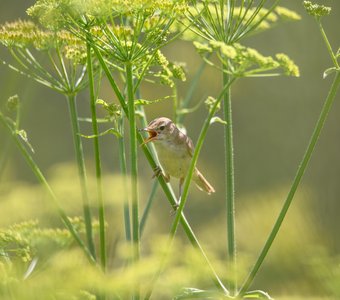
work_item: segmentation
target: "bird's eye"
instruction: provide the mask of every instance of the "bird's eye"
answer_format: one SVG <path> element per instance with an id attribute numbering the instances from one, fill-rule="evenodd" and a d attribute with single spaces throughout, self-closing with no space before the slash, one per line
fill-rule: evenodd
<path id="1" fill-rule="evenodd" d="M 158 128 L 162 131 L 163 129 L 164 131 L 165 126 L 163 125 Z"/>

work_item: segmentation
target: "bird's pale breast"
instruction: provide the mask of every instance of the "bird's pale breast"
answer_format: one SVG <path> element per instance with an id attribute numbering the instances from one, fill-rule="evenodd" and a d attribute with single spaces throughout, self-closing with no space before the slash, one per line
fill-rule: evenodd
<path id="1" fill-rule="evenodd" d="M 159 160 L 165 173 L 176 178 L 181 178 L 185 176 L 190 165 L 191 157 L 188 152 L 187 146 L 185 144 L 175 145 L 174 146 L 173 141 L 159 141 L 155 144 Z"/>

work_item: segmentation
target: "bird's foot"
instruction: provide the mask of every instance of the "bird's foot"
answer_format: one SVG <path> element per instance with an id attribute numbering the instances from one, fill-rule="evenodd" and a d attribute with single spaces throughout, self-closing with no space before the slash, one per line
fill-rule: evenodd
<path id="1" fill-rule="evenodd" d="M 163 173 L 162 168 L 161 170 L 160 166 L 158 166 L 153 169 L 154 173 L 152 177 L 152 178 L 156 178 L 157 177 L 162 176 L 166 183 L 167 181 L 167 184 L 170 180 L 170 176 Z"/>
<path id="2" fill-rule="evenodd" d="M 174 203 L 176 204 L 172 205 L 172 210 L 170 211 L 170 215 L 173 216 L 175 215 L 179 207 L 179 203 Z"/>

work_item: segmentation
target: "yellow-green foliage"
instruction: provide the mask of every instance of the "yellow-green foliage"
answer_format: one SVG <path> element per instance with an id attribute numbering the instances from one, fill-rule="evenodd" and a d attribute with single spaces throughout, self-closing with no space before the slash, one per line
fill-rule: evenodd
<path id="1" fill-rule="evenodd" d="M 20 299 L 24 300 L 45 299 L 49 296 L 59 299 L 90 299 L 96 294 L 104 292 L 110 295 L 118 295 L 127 300 L 135 284 L 140 284 L 142 293 L 146 291 L 168 246 L 166 232 L 169 225 L 165 220 L 171 221 L 168 205 L 163 196 L 156 197 L 158 205 L 165 209 L 153 209 L 143 237 L 142 258 L 140 262 L 133 266 L 125 264 L 131 259 L 131 249 L 124 239 L 121 214 L 123 203 L 123 185 L 122 178 L 118 176 L 104 176 L 104 186 L 111 187 L 104 190 L 107 207 L 107 233 L 116 242 L 110 246 L 108 272 L 104 276 L 99 268 L 93 267 L 72 241 L 69 234 L 58 220 L 53 206 L 45 205 L 49 200 L 47 195 L 37 186 L 25 186 L 16 182 L 2 186 L 0 207 L 1 233 L 1 248 L 10 255 L 3 255 L 0 261 L 1 278 L 0 293 L 1 299 Z M 273 295 L 282 294 L 291 294 L 291 290 L 309 293 L 313 291 L 316 296 L 325 294 L 339 296 L 338 258 L 331 256 L 321 245 L 327 245 L 326 237 L 319 235 L 318 224 L 309 208 L 312 194 L 305 188 L 300 194 L 283 228 L 262 271 L 265 281 L 259 278 L 258 285 L 264 289 L 270 286 Z M 281 207 L 287 188 L 283 186 L 269 191 L 242 196 L 238 205 L 237 224 L 238 256 L 238 277 L 240 284 L 253 263 L 265 240 Z M 176 239 L 168 258 L 167 263 L 154 291 L 154 299 L 171 299 L 175 294 L 180 294 L 183 287 L 197 287 L 214 288 L 209 271 L 199 252 L 195 251 L 185 238 Z M 216 271 L 224 281 L 228 281 L 232 275 L 225 262 L 225 234 L 221 228 L 224 219 L 222 211 L 209 221 L 209 215 L 201 214 L 201 221 L 194 228 Z M 51 170 L 49 178 L 53 188 L 70 215 L 82 214 L 78 186 L 73 183 L 77 171 L 67 165 L 60 165 Z M 24 274 L 33 258 L 38 258 L 37 264 L 28 278 L 23 280 Z M 144 191 L 151 181 L 147 177 L 141 184 L 141 199 L 146 195 Z M 90 196 L 95 195 L 95 178 L 89 176 Z M 81 220 L 75 218 L 73 222 L 79 231 L 84 232 Z M 4 247 L 5 240 L 16 252 L 10 252 L 8 247 Z M 17 222 L 38 218 L 39 221 Z M 15 211 L 19 214 L 10 213 Z"/>

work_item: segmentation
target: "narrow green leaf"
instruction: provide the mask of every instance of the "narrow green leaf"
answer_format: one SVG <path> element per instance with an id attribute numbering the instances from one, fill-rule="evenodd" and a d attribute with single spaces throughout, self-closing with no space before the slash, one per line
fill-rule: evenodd
<path id="1" fill-rule="evenodd" d="M 184 288 L 182 294 L 178 295 L 173 298 L 174 300 L 191 299 L 215 299 L 213 300 L 220 299 L 231 299 L 230 297 L 218 291 L 214 290 L 203 290 L 195 288 Z"/>
<path id="2" fill-rule="evenodd" d="M 21 130 L 17 130 L 16 133 L 20 138 L 24 141 L 31 151 L 33 153 L 35 152 L 31 144 L 29 143 L 26 131 L 22 129 Z"/>
<path id="3" fill-rule="evenodd" d="M 327 69 L 326 69 L 323 74 L 323 79 L 324 79 L 329 75 L 337 71 L 337 68 L 335 67 L 331 67 Z"/>
<path id="4" fill-rule="evenodd" d="M 95 103 L 102 106 L 102 108 L 108 112 L 110 116 L 120 116 L 120 114 L 121 114 L 119 105 L 118 105 L 114 103 L 107 103 L 105 100 L 101 99 L 97 99 Z"/>
<path id="5" fill-rule="evenodd" d="M 247 299 L 266 299 L 273 300 L 273 298 L 266 292 L 259 290 L 254 290 L 256 291 L 252 291 L 245 293 L 244 298 Z"/>
<path id="6" fill-rule="evenodd" d="M 340 48 L 339 48 L 336 53 L 336 56 L 337 58 L 340 57 Z"/>
<path id="7" fill-rule="evenodd" d="M 113 121 L 108 118 L 97 118 L 97 123 L 108 123 Z M 81 122 L 92 123 L 92 119 L 90 118 L 86 118 L 78 117 L 78 121 Z"/>
<path id="8" fill-rule="evenodd" d="M 160 102 L 171 97 L 168 96 L 166 97 L 153 100 L 137 99 L 135 100 L 135 104 L 138 105 L 148 105 Z"/>
<path id="9" fill-rule="evenodd" d="M 227 122 L 219 117 L 215 117 L 217 116 L 213 117 L 210 121 L 210 124 L 216 123 L 220 123 L 224 125 L 227 125 Z"/>
<path id="10" fill-rule="evenodd" d="M 105 100 L 101 99 L 97 99 L 96 101 L 96 105 L 97 104 L 104 106 L 108 106 L 109 105 Z"/>
<path id="11" fill-rule="evenodd" d="M 81 137 L 90 139 L 106 135 L 107 134 L 112 134 L 116 136 L 118 138 L 122 138 L 122 136 L 119 131 L 113 128 L 111 128 L 103 132 L 98 134 L 99 135 L 87 135 L 79 134 Z"/>
<path id="12" fill-rule="evenodd" d="M 196 111 L 201 105 L 204 101 L 203 100 L 199 102 L 194 106 L 190 108 L 182 108 L 177 110 L 177 114 L 179 115 L 183 115 L 191 113 Z"/>

